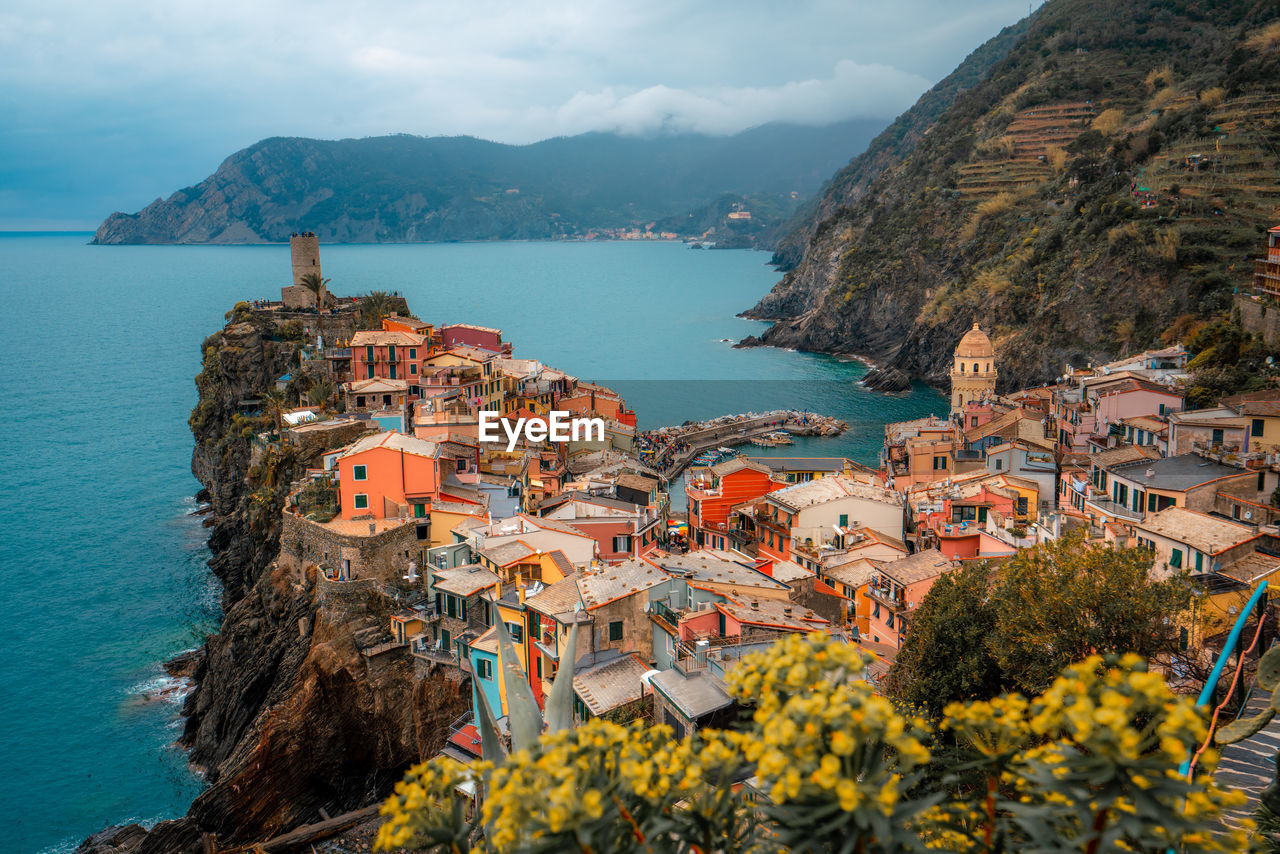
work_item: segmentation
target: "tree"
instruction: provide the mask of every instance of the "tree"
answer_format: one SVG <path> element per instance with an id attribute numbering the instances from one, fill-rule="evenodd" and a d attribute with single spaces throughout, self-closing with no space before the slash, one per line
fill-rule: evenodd
<path id="1" fill-rule="evenodd" d="M 996 612 L 989 604 L 992 580 L 991 568 L 983 564 L 975 564 L 944 575 L 937 580 L 914 615 L 910 632 L 882 686 L 889 696 L 916 709 L 936 714 L 949 703 L 988 698 L 1000 693 L 1001 673 L 985 642 L 994 630 Z"/>
<path id="2" fill-rule="evenodd" d="M 1151 552 L 1087 543 L 1079 533 L 1023 551 L 996 566 L 985 562 L 947 574 L 925 595 L 886 683 L 886 691 L 897 700 L 914 705 L 936 717 L 947 702 L 988 699 L 1010 689 L 1029 695 L 1043 691 L 1064 667 L 1097 653 L 1135 653 L 1146 658 L 1175 654 L 1179 645 L 1176 620 L 1190 605 L 1191 587 L 1182 574 L 1158 581 L 1150 578 Z"/>
<path id="3" fill-rule="evenodd" d="M 379 327 L 383 318 L 391 314 L 390 301 L 390 295 L 382 291 L 372 291 L 363 297 L 359 304 L 358 311 L 361 327 L 367 329 L 373 329 Z"/>
<path id="4" fill-rule="evenodd" d="M 1175 618 L 1189 607 L 1192 589 L 1184 574 L 1157 581 L 1149 576 L 1153 561 L 1150 550 L 1086 543 L 1080 533 L 1021 552 L 997 567 L 991 605 L 995 612 L 994 630 L 986 643 L 1000 667 L 1005 688 L 1030 694 L 1044 690 L 1065 667 L 1094 653 L 1135 653 L 1147 659 L 1176 652 L 1179 646 Z"/>
<path id="5" fill-rule="evenodd" d="M 263 394 L 263 402 L 268 412 L 272 418 L 275 429 L 278 433 L 282 426 L 282 417 L 287 405 L 287 400 L 285 392 L 279 389 L 274 388 Z"/>
<path id="6" fill-rule="evenodd" d="M 335 392 L 335 385 L 325 377 L 318 377 L 312 384 L 307 393 L 308 400 L 311 405 L 323 408 L 327 408 Z"/>
<path id="7" fill-rule="evenodd" d="M 299 283 L 305 286 L 318 296 L 323 288 L 327 286 L 332 279 L 324 278 L 318 273 L 306 273 L 300 278 Z"/>

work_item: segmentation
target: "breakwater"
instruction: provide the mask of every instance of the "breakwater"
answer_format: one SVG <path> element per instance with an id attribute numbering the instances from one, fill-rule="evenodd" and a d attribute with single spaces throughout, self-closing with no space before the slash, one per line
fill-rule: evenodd
<path id="1" fill-rule="evenodd" d="M 676 477 L 701 453 L 719 447 L 734 447 L 779 430 L 795 435 L 806 436 L 838 436 L 848 429 L 847 423 L 831 416 L 794 410 L 774 410 L 769 412 L 727 415 L 701 422 L 688 422 L 680 426 L 663 427 L 643 433 L 637 438 L 644 462 L 669 479 Z"/>

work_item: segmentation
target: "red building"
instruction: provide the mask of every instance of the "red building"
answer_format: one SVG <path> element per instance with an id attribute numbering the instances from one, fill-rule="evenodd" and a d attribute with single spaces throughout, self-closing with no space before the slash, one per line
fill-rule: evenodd
<path id="1" fill-rule="evenodd" d="M 503 342 L 501 330 L 467 324 L 453 324 L 441 327 L 440 332 L 441 344 L 445 350 L 460 346 L 473 347 L 509 357 L 512 352 L 512 344 Z"/>
<path id="2" fill-rule="evenodd" d="M 714 548 L 730 547 L 729 515 L 732 509 L 755 501 L 770 492 L 784 488 L 789 484 L 772 480 L 772 471 L 764 465 L 738 457 L 698 471 L 692 475 L 685 488 L 688 504 L 690 540 L 693 545 Z"/>
<path id="3" fill-rule="evenodd" d="M 352 375 L 354 382 L 376 378 L 400 380 L 415 384 L 423 372 L 423 365 L 429 354 L 429 339 L 421 335 L 400 331 L 367 330 L 354 333 L 350 343 Z"/>

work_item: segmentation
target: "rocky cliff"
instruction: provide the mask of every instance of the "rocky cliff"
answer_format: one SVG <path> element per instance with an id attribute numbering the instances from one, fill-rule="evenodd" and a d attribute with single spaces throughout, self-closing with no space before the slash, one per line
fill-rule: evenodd
<path id="1" fill-rule="evenodd" d="M 204 366 L 196 381 L 201 397 L 190 418 L 194 437 L 193 470 L 211 507 L 210 566 L 224 584 L 224 615 L 218 633 L 209 637 L 190 668 L 196 687 L 185 703 L 186 726 L 181 741 L 210 784 L 181 819 L 162 822 L 148 832 L 138 827 L 111 828 L 84 841 L 82 852 L 203 852 L 203 836 L 211 834 L 219 847 L 260 841 L 313 821 L 362 807 L 384 797 L 409 764 L 437 752 L 450 724 L 469 706 L 467 685 L 438 671 L 418 675 L 404 657 L 384 662 L 361 654 L 355 636 L 385 623 L 393 604 L 376 593 L 341 607 L 321 601 L 314 573 L 301 577 L 272 565 L 279 548 L 279 516 L 290 482 L 316 461 L 289 451 L 254 454 L 251 437 L 266 426 L 260 419 L 240 414 L 241 401 L 258 399 L 278 376 L 297 367 L 297 344 L 281 338 L 279 326 L 241 305 L 229 315 L 228 326 L 203 342 Z M 343 332 L 337 326 L 321 330 L 331 336 Z"/>
<path id="2" fill-rule="evenodd" d="M 779 321 L 759 338 L 742 342 L 860 355 L 941 384 L 956 340 L 976 320 L 993 334 L 1004 388 L 1050 380 L 1062 372 L 1064 363 L 1096 361 L 1181 337 L 1198 323 L 1229 311 L 1231 289 L 1249 281 L 1248 254 L 1258 251 L 1265 228 L 1280 221 L 1280 28 L 1274 4 L 1259 2 L 1050 0 L 1021 25 L 997 36 L 898 121 L 837 177 L 800 227 L 780 246 L 776 260 L 793 268 L 747 316 Z"/>

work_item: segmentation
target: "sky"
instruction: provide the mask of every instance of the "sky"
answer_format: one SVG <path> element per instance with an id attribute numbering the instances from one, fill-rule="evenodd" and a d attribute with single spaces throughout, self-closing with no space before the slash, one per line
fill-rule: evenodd
<path id="1" fill-rule="evenodd" d="M 91 229 L 115 209 L 131 212 L 209 176 L 228 155 L 266 137 L 294 135 L 332 139 L 388 134 L 471 135 L 514 144 L 594 130 L 639 134 L 688 131 L 724 135 L 775 120 L 818 125 L 855 117 L 893 119 L 986 39 L 1028 13 L 1026 0 L 790 0 L 647 0 L 632 2 L 368 0 L 200 0 L 97 0 L 6 0 L 0 8 L 0 229 Z"/>

